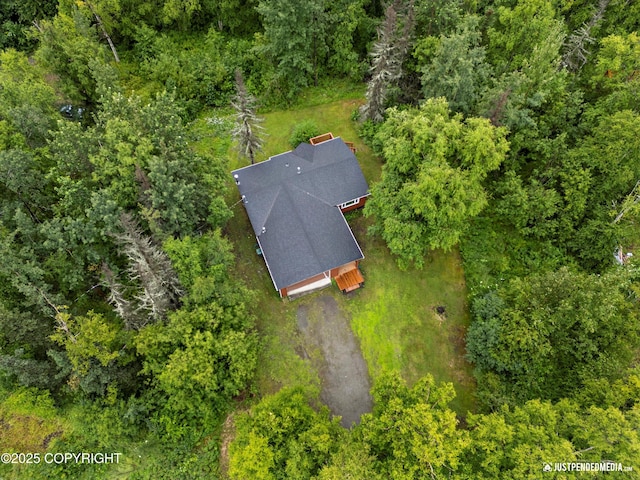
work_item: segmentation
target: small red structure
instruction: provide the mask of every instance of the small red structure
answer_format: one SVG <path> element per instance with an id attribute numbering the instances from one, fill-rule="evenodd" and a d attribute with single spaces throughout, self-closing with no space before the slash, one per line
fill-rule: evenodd
<path id="1" fill-rule="evenodd" d="M 312 145 L 316 145 L 335 138 L 331 132 L 329 132 L 324 134 L 313 137 L 309 139 L 309 143 Z"/>
<path id="2" fill-rule="evenodd" d="M 327 132 L 327 133 L 313 137 L 308 140 L 311 145 L 316 145 L 335 138 L 331 132 Z M 345 141 L 344 143 L 348 146 L 351 151 L 355 154 L 357 150 L 354 143 Z"/>

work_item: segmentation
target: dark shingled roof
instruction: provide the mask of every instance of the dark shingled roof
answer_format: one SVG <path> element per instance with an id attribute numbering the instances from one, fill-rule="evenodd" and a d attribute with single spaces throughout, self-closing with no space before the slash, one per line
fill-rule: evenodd
<path id="1" fill-rule="evenodd" d="M 244 204 L 276 288 L 280 289 L 301 281 L 328 270 L 364 257 L 338 205 L 368 194 L 368 186 L 355 156 L 339 137 L 317 145 L 301 144 L 294 150 L 272 157 L 268 160 L 232 172 L 244 200 Z"/>

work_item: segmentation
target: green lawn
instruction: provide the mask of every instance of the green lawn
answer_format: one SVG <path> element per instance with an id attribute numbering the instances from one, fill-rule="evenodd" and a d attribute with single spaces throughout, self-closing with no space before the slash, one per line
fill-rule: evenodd
<path id="1" fill-rule="evenodd" d="M 466 303 L 467 293 L 459 253 L 433 252 L 423 270 L 400 271 L 383 242 L 367 235 L 366 230 L 372 219 L 366 219 L 359 212 L 349 215 L 352 227 L 366 257 L 362 264 L 366 287 L 345 297 L 334 287 L 332 291 L 342 308 L 352 316 L 352 327 L 358 337 L 373 380 L 386 369 L 399 369 L 410 383 L 430 372 L 437 380 L 453 382 L 458 395 L 452 406 L 461 414 L 475 409 L 474 393 L 475 389 L 469 365 L 464 361 L 464 333 L 469 320 Z M 254 302 L 258 328 L 263 338 L 256 383 L 259 394 L 273 393 L 285 385 L 305 385 L 315 389 L 319 388 L 319 376 L 308 360 L 303 360 L 304 345 L 296 327 L 295 309 L 305 298 L 291 302 L 278 297 L 262 259 L 255 252 L 255 240 L 242 204 L 236 204 L 226 232 L 233 243 L 237 257 L 236 272 L 255 292 Z M 381 162 L 357 136 L 351 114 L 362 102 L 362 92 L 352 88 L 326 96 L 330 101 L 322 105 L 323 91 L 315 95 L 311 90 L 306 97 L 312 105 L 288 110 L 264 113 L 264 126 L 267 134 L 264 152 L 258 157 L 259 161 L 291 149 L 287 140 L 297 122 L 309 119 L 314 120 L 323 132 L 328 131 L 356 144 L 358 158 L 366 178 L 371 183 L 380 177 Z M 249 162 L 230 151 L 230 169 L 246 166 Z M 227 199 L 230 205 L 237 202 L 238 196 L 234 183 L 230 181 Z M 437 306 L 445 306 L 445 314 L 439 315 L 436 311 Z M 207 148 L 207 140 L 204 135 L 200 148 Z"/>
<path id="2" fill-rule="evenodd" d="M 240 203 L 234 209 L 234 216 L 229 222 L 226 233 L 233 243 L 236 256 L 235 275 L 239 277 L 256 293 L 252 301 L 253 311 L 256 315 L 258 328 L 261 335 L 262 347 L 260 351 L 256 381 L 259 394 L 274 393 L 284 386 L 304 385 L 315 389 L 319 388 L 319 376 L 301 356 L 302 344 L 296 328 L 295 303 L 281 300 L 274 287 L 263 260 L 255 251 L 256 241 L 247 216 Z"/>
<path id="3" fill-rule="evenodd" d="M 373 221 L 360 216 L 350 223 L 366 257 L 361 266 L 365 279 L 365 287 L 344 299 L 343 304 L 351 313 L 353 330 L 360 339 L 362 351 L 373 378 L 386 370 L 399 369 L 410 384 L 429 372 L 438 381 L 448 381 L 454 384 L 457 395 L 451 406 L 460 414 L 475 410 L 475 387 L 470 366 L 464 359 L 465 350 L 464 339 L 469 320 L 466 302 L 467 293 L 459 252 L 433 252 L 426 261 L 423 270 L 400 270 L 381 239 L 366 235 L 366 227 Z M 444 307 L 444 314 L 438 314 L 437 307 Z"/>

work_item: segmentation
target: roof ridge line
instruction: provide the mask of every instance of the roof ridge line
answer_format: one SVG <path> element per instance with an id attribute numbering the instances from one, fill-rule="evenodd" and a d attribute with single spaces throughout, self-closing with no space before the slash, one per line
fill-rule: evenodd
<path id="1" fill-rule="evenodd" d="M 267 221 L 270 216 L 274 206 L 280 194 L 282 189 L 282 185 L 280 184 L 277 186 L 277 190 L 267 211 L 262 222 L 262 225 L 260 225 L 259 230 L 257 234 L 258 237 L 265 227 Z"/>
<path id="2" fill-rule="evenodd" d="M 306 241 L 309 246 L 313 256 L 314 260 L 318 265 L 322 265 L 320 261 L 314 248 L 312 248 L 311 236 L 307 230 L 306 225 L 298 211 L 297 204 L 294 200 L 289 194 L 289 193 L 285 187 L 284 191 L 287 196 L 289 196 L 289 200 L 291 201 L 295 208 L 292 209 L 293 213 L 299 220 L 303 230 Z M 299 191 L 315 198 L 317 198 L 306 192 L 298 187 L 296 187 Z"/>
<path id="3" fill-rule="evenodd" d="M 310 196 L 328 206 L 335 207 L 337 206 L 335 205 L 334 205 L 308 191 L 304 189 L 292 182 L 287 184 L 287 185 L 297 189 L 298 190 Z"/>
<path id="4" fill-rule="evenodd" d="M 332 205 L 297 186 L 297 185 L 289 184 L 294 187 L 301 192 L 306 194 L 315 199 L 319 201 L 325 205 L 338 211 L 341 218 L 350 234 L 352 239 L 354 243 L 357 247 L 361 257 L 360 260 L 365 258 L 361 248 L 353 232 L 344 215 L 344 214 L 338 206 Z M 301 223 L 307 241 L 311 246 L 310 236 L 305 227 L 305 223 L 303 220 Z M 314 260 L 320 265 L 322 265 L 318 258 L 317 254 L 315 249 L 311 248 L 312 253 L 313 251 Z M 297 217 L 302 218 L 298 213 L 297 208 L 293 208 L 294 212 Z M 337 267 L 340 265 L 336 265 L 332 269 Z M 289 195 L 288 191 L 286 195 Z"/>

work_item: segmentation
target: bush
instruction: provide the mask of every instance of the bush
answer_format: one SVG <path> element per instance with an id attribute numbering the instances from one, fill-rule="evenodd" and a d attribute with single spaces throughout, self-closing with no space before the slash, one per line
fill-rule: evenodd
<path id="1" fill-rule="evenodd" d="M 236 417 L 236 436 L 229 448 L 229 478 L 236 479 L 314 478 L 323 465 L 327 464 L 332 454 L 336 450 L 342 430 L 336 417 L 332 418 L 328 408 L 324 406 L 317 411 L 308 403 L 313 400 L 307 391 L 299 387 L 283 389 L 273 396 L 266 397 L 247 414 L 242 414 Z"/>
<path id="2" fill-rule="evenodd" d="M 504 300 L 494 291 L 491 291 L 481 296 L 475 297 L 472 302 L 471 310 L 474 320 L 488 321 L 489 320 L 498 317 L 505 306 Z"/>
<path id="3" fill-rule="evenodd" d="M 380 125 L 381 124 L 377 124 L 370 120 L 366 120 L 358 125 L 358 134 L 366 144 L 372 148 L 377 155 L 382 155 L 382 145 L 375 141 L 375 136 L 379 129 Z M 355 118 L 355 111 L 353 115 L 352 113 L 352 118 Z M 358 116 L 361 114 L 357 111 Z"/>
<path id="4" fill-rule="evenodd" d="M 308 142 L 310 138 L 320 135 L 320 130 L 318 126 L 314 121 L 310 120 L 306 120 L 297 125 L 294 129 L 289 139 L 289 143 L 294 150 L 300 143 Z"/>

